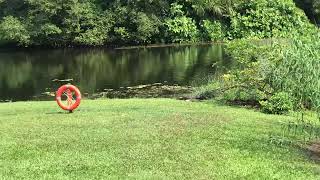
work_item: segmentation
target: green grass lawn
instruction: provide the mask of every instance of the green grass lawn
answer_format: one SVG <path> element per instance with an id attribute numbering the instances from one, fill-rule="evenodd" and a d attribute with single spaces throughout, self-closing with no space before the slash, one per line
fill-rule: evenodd
<path id="1" fill-rule="evenodd" d="M 241 108 L 222 106 L 212 102 L 188 102 L 166 99 L 133 99 L 129 100 L 89 100 L 83 101 L 80 108 L 72 115 L 59 110 L 55 102 L 34 102 L 6 103 L 0 104 L 0 179 L 129 179 L 291 179 L 320 179 L 320 168 L 319 163 L 311 160 L 305 150 L 299 146 L 289 145 L 278 145 L 270 141 L 270 135 L 276 136 L 281 134 L 280 122 L 290 117 L 267 115 L 251 110 Z"/>

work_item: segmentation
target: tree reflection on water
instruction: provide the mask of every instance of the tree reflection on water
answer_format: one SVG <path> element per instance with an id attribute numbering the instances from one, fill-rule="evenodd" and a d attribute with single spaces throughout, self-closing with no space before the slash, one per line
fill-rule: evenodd
<path id="1" fill-rule="evenodd" d="M 73 83 L 80 88 L 82 92 L 93 93 L 106 88 L 115 88 L 161 82 L 166 82 L 170 84 L 188 85 L 219 70 L 223 70 L 228 64 L 224 57 L 222 45 L 200 45 L 198 46 L 178 46 L 151 48 L 129 49 L 118 50 L 112 49 L 71 49 L 10 51 L 0 52 L 0 100 L 28 100 L 33 96 L 41 94 L 49 89 L 53 90 L 59 86 L 51 81 L 53 79 L 74 79 Z M 218 68 L 211 67 L 214 63 L 218 63 Z"/>

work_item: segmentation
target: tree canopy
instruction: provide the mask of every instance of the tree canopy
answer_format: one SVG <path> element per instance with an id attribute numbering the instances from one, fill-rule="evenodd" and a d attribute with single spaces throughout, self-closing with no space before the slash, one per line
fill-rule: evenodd
<path id="1" fill-rule="evenodd" d="M 186 1 L 182 0 L 108 0 L 0 0 L 0 42 L 10 43 L 22 46 L 82 46 L 115 45 L 184 42 L 217 41 L 228 39 L 252 37 L 262 38 L 279 37 L 286 37 L 293 33 L 303 33 L 306 27 L 310 27 L 308 18 L 302 10 L 298 8 L 296 4 L 307 12 L 312 12 L 307 14 L 310 19 L 318 19 L 320 12 L 320 1 L 316 0 L 274 0 L 193 0 Z"/>

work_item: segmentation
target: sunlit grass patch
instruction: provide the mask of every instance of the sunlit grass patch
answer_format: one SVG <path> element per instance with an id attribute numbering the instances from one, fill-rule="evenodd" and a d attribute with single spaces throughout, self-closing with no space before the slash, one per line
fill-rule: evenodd
<path id="1" fill-rule="evenodd" d="M 281 123 L 293 118 L 289 116 L 266 115 L 252 110 L 218 105 L 214 102 L 189 102 L 166 99 L 133 99 L 129 100 L 97 100 L 93 101 L 85 100 L 74 114 L 65 113 L 58 108 L 55 102 L 24 102 L 0 104 L 0 177 L 7 179 L 27 178 L 32 179 L 88 179 L 97 178 L 108 179 L 112 178 L 147 179 L 237 179 L 241 178 L 250 179 L 316 179 L 320 177 L 318 164 L 308 156 L 303 149 L 292 144 L 278 144 L 271 141 L 270 136 L 280 137 L 282 133 Z"/>

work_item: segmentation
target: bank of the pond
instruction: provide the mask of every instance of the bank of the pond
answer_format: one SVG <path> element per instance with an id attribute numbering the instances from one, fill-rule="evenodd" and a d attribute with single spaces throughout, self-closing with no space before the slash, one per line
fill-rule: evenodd
<path id="1" fill-rule="evenodd" d="M 163 83 L 152 83 L 154 84 L 149 84 L 127 87 L 121 87 L 118 89 L 105 89 L 100 92 L 95 93 L 91 94 L 87 93 L 82 93 L 82 97 L 86 99 L 95 99 L 104 98 L 116 99 L 139 98 L 163 98 L 186 99 L 192 99 L 191 93 L 196 89 L 191 86 L 187 86 L 171 85 L 167 85 Z M 39 96 L 35 96 L 34 99 L 35 101 L 44 100 L 48 100 L 52 99 L 56 96 L 55 92 L 48 91 L 43 93 Z M 0 101 L 1 102 L 7 102 L 5 101 Z"/>
<path id="2" fill-rule="evenodd" d="M 237 179 L 241 178 L 252 179 L 320 179 L 318 164 L 310 159 L 302 147 L 283 144 L 273 143 L 270 137 L 277 137 L 282 133 L 279 123 L 290 118 L 283 116 L 266 115 L 252 110 L 223 106 L 210 102 L 190 102 L 167 99 L 131 99 L 129 100 L 85 100 L 77 111 L 71 115 L 59 110 L 55 102 L 32 102 L 4 103 L 0 104 L 0 177 L 7 179 L 51 179 L 92 179 L 97 178 L 108 179 L 113 178 L 152 179 L 156 178 L 189 179 Z"/>

